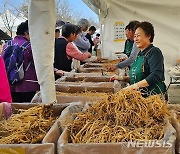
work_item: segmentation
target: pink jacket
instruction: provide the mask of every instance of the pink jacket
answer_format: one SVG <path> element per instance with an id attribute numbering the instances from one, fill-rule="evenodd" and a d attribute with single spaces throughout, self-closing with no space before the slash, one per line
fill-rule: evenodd
<path id="1" fill-rule="evenodd" d="M 11 94 L 10 93 L 10 89 L 8 81 L 6 72 L 5 67 L 4 61 L 2 57 L 0 55 L 0 102 L 10 102 L 8 103 L 12 102 Z"/>
<path id="2" fill-rule="evenodd" d="M 83 61 L 91 57 L 91 54 L 88 52 L 82 53 L 73 42 L 69 42 L 66 47 L 66 51 L 67 57 L 68 59 L 72 59 L 73 58 L 77 60 Z M 64 37 L 62 36 L 59 38 L 65 38 L 63 39 L 68 40 Z"/>
<path id="3" fill-rule="evenodd" d="M 83 61 L 89 58 L 90 56 L 91 58 L 91 54 L 89 52 L 85 52 L 83 53 L 77 48 L 75 44 L 72 43 L 74 42 L 69 42 L 66 47 L 67 58 L 69 59 L 73 58 L 77 60 Z"/>

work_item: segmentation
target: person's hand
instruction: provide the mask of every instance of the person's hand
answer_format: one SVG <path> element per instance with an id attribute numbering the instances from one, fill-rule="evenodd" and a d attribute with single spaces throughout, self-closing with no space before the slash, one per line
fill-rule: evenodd
<path id="1" fill-rule="evenodd" d="M 91 53 L 87 52 L 84 53 L 89 56 L 87 57 L 90 58 L 91 57 Z"/>
<path id="2" fill-rule="evenodd" d="M 110 77 L 109 81 L 111 82 L 115 82 L 113 81 L 117 79 L 116 78 L 115 76 L 111 76 L 113 77 Z"/>
<path id="3" fill-rule="evenodd" d="M 102 58 L 101 57 L 97 57 L 97 62 L 101 62 L 102 60 Z"/>
<path id="4" fill-rule="evenodd" d="M 54 73 L 60 76 L 63 76 L 65 72 L 66 71 L 60 70 L 58 70 Z"/>
<path id="5" fill-rule="evenodd" d="M 128 86 L 125 88 L 122 89 L 129 90 L 138 90 L 139 88 L 139 87 L 136 82 L 135 84 L 133 84 L 129 86 Z"/>
<path id="6" fill-rule="evenodd" d="M 123 76 L 113 75 L 115 76 L 110 77 L 110 82 L 113 82 L 115 80 L 123 81 L 124 80 Z"/>
<path id="7" fill-rule="evenodd" d="M 120 58 L 120 60 L 121 62 L 129 58 L 125 57 L 122 57 L 124 58 Z"/>
<path id="8" fill-rule="evenodd" d="M 113 72 L 117 69 L 115 65 L 109 65 L 105 66 L 109 72 Z"/>

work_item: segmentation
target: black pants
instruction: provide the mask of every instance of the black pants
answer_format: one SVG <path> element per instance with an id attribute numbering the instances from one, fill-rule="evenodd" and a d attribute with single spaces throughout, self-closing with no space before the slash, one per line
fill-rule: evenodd
<path id="1" fill-rule="evenodd" d="M 84 62 L 80 61 L 80 65 L 82 65 L 86 63 L 87 62 Z"/>
<path id="2" fill-rule="evenodd" d="M 31 102 L 32 99 L 36 93 L 36 91 L 32 92 L 12 92 L 11 94 L 12 98 L 12 102 L 16 102 L 20 103 L 25 102 Z"/>

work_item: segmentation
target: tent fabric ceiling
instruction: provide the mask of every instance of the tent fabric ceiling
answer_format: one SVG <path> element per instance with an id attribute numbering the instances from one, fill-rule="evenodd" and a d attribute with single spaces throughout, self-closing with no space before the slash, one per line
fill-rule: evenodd
<path id="1" fill-rule="evenodd" d="M 108 10 L 109 5 L 108 4 L 107 2 L 102 0 L 103 1 L 97 0 L 83 0 L 84 3 L 89 6 L 89 8 L 93 10 L 97 15 L 101 15 L 100 14 L 101 11 L 101 14 L 106 15 Z"/>
<path id="2" fill-rule="evenodd" d="M 180 26 L 179 28 L 180 22 L 180 1 L 178 0 L 168 1 L 170 0 L 153 0 L 149 1 L 145 0 L 99 0 L 96 1 L 102 1 L 95 3 L 95 0 L 90 0 L 91 4 L 92 4 L 101 9 L 103 8 L 100 6 L 104 1 L 108 6 L 108 14 L 109 15 L 105 16 L 100 12 L 99 16 L 100 20 L 100 24 L 104 27 L 101 31 L 101 38 L 102 42 L 101 47 L 104 57 L 112 56 L 115 51 L 122 51 L 124 47 L 124 42 L 114 42 L 114 26 L 116 22 L 120 22 L 124 23 L 124 27 L 130 20 L 149 21 L 154 25 L 155 33 L 154 45 L 160 48 L 164 54 L 165 60 L 166 65 L 174 65 L 177 58 L 180 58 L 180 45 L 179 47 L 180 41 Z M 171 54 L 168 53 L 171 52 Z"/>
<path id="3" fill-rule="evenodd" d="M 92 11 L 98 15 L 99 15 L 99 8 L 98 8 L 92 4 L 91 4 L 89 0 L 82 0 Z"/>

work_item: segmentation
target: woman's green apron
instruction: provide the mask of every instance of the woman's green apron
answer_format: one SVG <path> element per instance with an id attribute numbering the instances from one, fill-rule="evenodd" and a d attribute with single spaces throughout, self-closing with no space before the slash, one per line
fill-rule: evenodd
<path id="1" fill-rule="evenodd" d="M 144 59 L 152 48 L 144 55 L 138 55 L 138 56 L 132 65 L 130 69 L 129 75 L 130 77 L 130 84 L 133 84 L 138 82 L 146 78 L 145 74 L 143 73 L 144 71 Z M 150 86 L 146 87 L 148 88 L 143 88 L 143 92 L 141 93 L 145 93 L 144 97 L 151 95 L 163 93 L 163 95 L 166 91 L 166 87 L 163 81 L 159 81 L 157 84 Z"/>
<path id="2" fill-rule="evenodd" d="M 130 40 L 126 41 L 124 52 L 129 58 L 130 55 L 133 47 L 134 41 L 128 41 Z"/>

